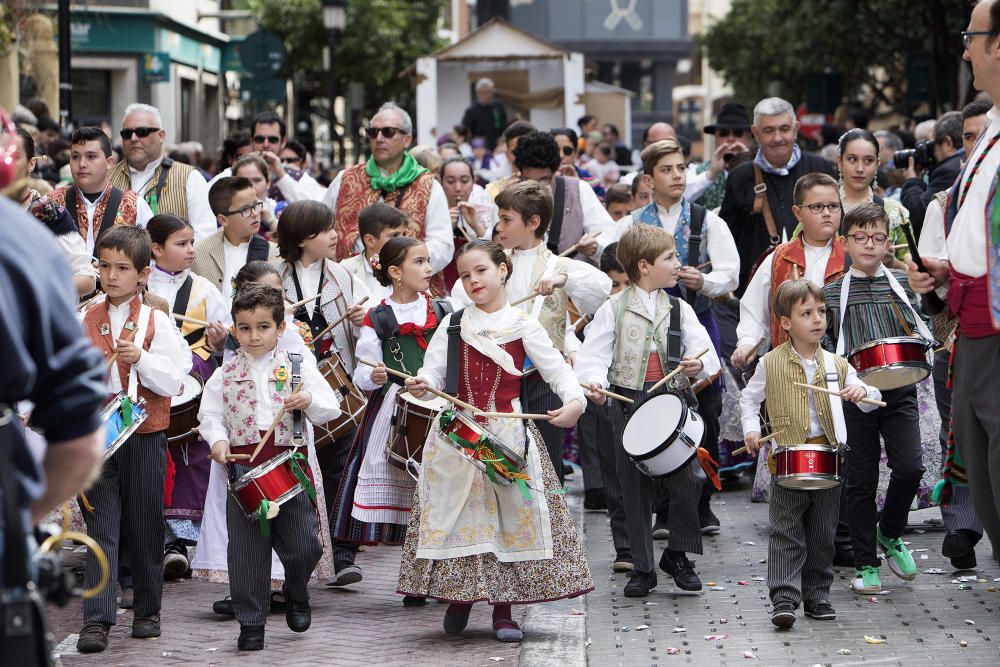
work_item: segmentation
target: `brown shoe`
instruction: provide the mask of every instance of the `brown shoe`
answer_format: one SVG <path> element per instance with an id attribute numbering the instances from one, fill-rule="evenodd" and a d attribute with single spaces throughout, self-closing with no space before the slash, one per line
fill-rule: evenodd
<path id="1" fill-rule="evenodd" d="M 80 632 L 76 647 L 80 653 L 94 653 L 103 651 L 107 648 L 110 625 L 97 622 L 86 622 Z"/>
<path id="2" fill-rule="evenodd" d="M 144 617 L 139 617 L 134 619 L 132 627 L 132 637 L 142 639 L 159 637 L 161 633 L 160 626 L 160 619 L 159 615 L 151 615 Z"/>

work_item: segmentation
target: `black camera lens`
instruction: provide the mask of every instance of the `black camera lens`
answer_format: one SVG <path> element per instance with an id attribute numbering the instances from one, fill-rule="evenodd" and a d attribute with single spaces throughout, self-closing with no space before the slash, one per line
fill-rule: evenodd
<path id="1" fill-rule="evenodd" d="M 910 157 L 914 157 L 916 152 L 914 149 L 897 150 L 893 157 L 893 164 L 896 169 L 907 169 Z"/>

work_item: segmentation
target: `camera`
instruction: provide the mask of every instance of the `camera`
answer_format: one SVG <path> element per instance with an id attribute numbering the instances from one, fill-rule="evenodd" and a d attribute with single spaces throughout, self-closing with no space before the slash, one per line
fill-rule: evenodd
<path id="1" fill-rule="evenodd" d="M 37 589 L 47 600 L 61 606 L 65 606 L 72 597 L 79 594 L 75 579 L 72 573 L 64 568 L 59 553 L 55 551 L 43 553 L 37 550 L 34 556 L 34 561 L 36 574 L 34 578 Z M 35 538 L 39 544 L 43 542 L 48 538 L 61 532 L 58 526 L 51 524 L 41 524 L 35 528 Z"/>
<path id="2" fill-rule="evenodd" d="M 927 140 L 916 142 L 914 149 L 898 150 L 893 157 L 894 167 L 898 169 L 907 169 L 910 157 L 914 159 L 915 168 L 918 170 L 927 169 L 933 166 L 936 162 L 934 155 L 934 142 Z"/>

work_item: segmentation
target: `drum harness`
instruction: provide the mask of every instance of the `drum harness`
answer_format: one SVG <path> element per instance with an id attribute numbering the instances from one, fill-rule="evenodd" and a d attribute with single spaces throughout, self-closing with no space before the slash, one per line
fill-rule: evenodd
<path id="1" fill-rule="evenodd" d="M 193 277 L 189 274 L 178 290 L 174 302 L 172 310 L 173 314 L 185 316 L 186 314 L 190 299 L 193 283 Z M 189 346 L 193 345 L 203 338 L 205 334 L 205 327 L 200 327 L 183 336 Z M 176 325 L 178 329 L 182 328 L 183 322 L 177 320 Z"/>
<path id="2" fill-rule="evenodd" d="M 400 334 L 400 327 L 391 306 L 380 304 L 372 309 L 369 313 L 372 326 L 378 338 L 387 343 L 388 349 L 393 358 L 406 374 L 413 374 L 405 365 L 398 338 Z M 431 303 L 436 318 L 439 324 L 443 321 L 444 316 L 452 312 L 450 303 L 441 299 L 432 299 Z M 388 380 L 402 386 L 404 381 L 396 377 L 390 375 Z M 451 393 L 455 393 L 447 389 Z"/>

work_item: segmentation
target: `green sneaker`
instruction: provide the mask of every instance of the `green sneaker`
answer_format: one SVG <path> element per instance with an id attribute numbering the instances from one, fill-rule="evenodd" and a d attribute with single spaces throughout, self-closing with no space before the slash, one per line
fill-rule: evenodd
<path id="1" fill-rule="evenodd" d="M 901 538 L 885 538 L 879 530 L 876 537 L 884 553 L 890 570 L 898 577 L 905 580 L 912 580 L 916 577 L 917 569 L 911 554 L 904 544 Z"/>
<path id="2" fill-rule="evenodd" d="M 881 585 L 879 573 L 879 568 L 876 566 L 865 566 L 857 570 L 852 586 L 853 591 L 860 594 L 875 594 L 881 592 Z"/>

